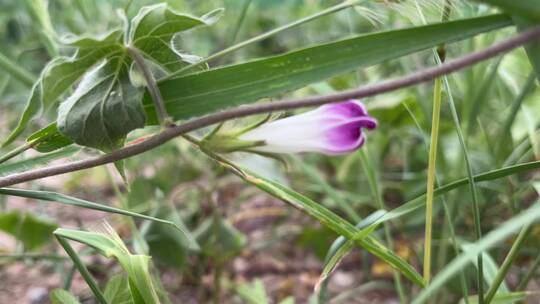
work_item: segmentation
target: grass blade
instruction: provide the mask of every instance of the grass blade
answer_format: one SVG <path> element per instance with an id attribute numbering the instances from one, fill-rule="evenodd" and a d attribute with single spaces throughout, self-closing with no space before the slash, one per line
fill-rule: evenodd
<path id="1" fill-rule="evenodd" d="M 360 68 L 370 66 L 439 45 L 464 39 L 489 31 L 501 28 L 511 24 L 509 17 L 504 15 L 494 15 L 483 17 L 467 19 L 365 35 L 294 51 L 286 54 L 210 70 L 160 82 L 159 86 L 168 112 L 176 121 L 217 111 L 225 108 L 253 102 L 259 99 L 300 88 L 300 87 Z M 157 117 L 150 97 L 147 93 L 143 101 L 147 117 L 147 124 L 158 124 Z"/>
<path id="2" fill-rule="evenodd" d="M 98 302 L 102 304 L 108 304 L 104 296 L 95 280 L 79 257 L 75 250 L 71 246 L 65 238 L 55 233 L 55 235 L 58 241 L 72 260 L 74 264 L 79 271 L 81 275 L 92 291 Z"/>
<path id="3" fill-rule="evenodd" d="M 493 180 L 503 178 L 515 174 L 534 170 L 540 168 L 540 161 L 533 161 L 490 171 L 472 176 L 475 183 L 476 182 L 480 182 Z M 383 222 L 397 218 L 410 213 L 424 206 L 425 202 L 425 194 L 424 194 L 416 198 L 405 203 L 399 207 L 388 212 L 373 224 L 377 225 Z M 463 178 L 439 187 L 434 191 L 434 195 L 437 196 L 462 186 L 469 184 L 469 178 Z"/>
<path id="4" fill-rule="evenodd" d="M 513 234 L 522 227 L 528 226 L 540 219 L 540 204 L 538 202 L 518 215 L 513 217 L 505 222 L 497 228 L 486 235 L 471 246 L 469 250 L 459 255 L 442 270 L 425 289 L 422 290 L 418 296 L 412 303 L 417 304 L 425 303 L 435 291 L 439 289 L 450 279 L 464 268 L 474 258 L 483 252 L 494 246 Z"/>
<path id="5" fill-rule="evenodd" d="M 173 226 L 180 230 L 173 222 L 149 216 L 113 207 L 108 206 L 104 204 L 97 203 L 49 191 L 27 190 L 11 188 L 0 188 L 0 194 L 22 197 L 47 201 L 57 202 L 62 204 L 80 207 L 105 212 L 118 214 L 161 223 Z"/>

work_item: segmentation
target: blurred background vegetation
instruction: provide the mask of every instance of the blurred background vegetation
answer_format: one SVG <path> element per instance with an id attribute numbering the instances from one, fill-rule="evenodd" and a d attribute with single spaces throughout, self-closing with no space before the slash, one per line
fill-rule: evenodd
<path id="1" fill-rule="evenodd" d="M 183 223 L 203 246 L 201 252 L 190 252 L 183 240 L 162 226 L 88 210 L 49 204 L 36 200 L 0 195 L 0 303 L 47 303 L 47 290 L 69 286 L 81 300 L 88 300 L 91 293 L 53 238 L 51 232 L 57 227 L 96 229 L 105 218 L 135 252 L 149 250 L 154 266 L 153 274 L 160 277 L 172 303 L 204 303 L 216 298 L 228 303 L 276 303 L 283 300 L 300 303 L 314 301 L 313 288 L 319 277 L 326 253 L 337 235 L 313 220 L 237 179 L 183 140 L 179 139 L 127 161 L 129 190 L 112 167 L 101 167 L 26 184 L 25 188 L 51 190 Z M 353 223 L 381 208 L 378 196 L 389 210 L 425 193 L 433 89 L 430 83 L 363 100 L 372 115 L 379 120 L 379 129 L 369 133 L 367 143 L 361 151 L 336 157 L 308 154 L 285 157 L 287 165 L 275 160 L 241 153 L 231 156 L 238 162 L 265 176 L 285 184 L 335 211 Z M 486 61 L 448 77 L 461 121 L 475 174 L 527 161 L 540 159 L 540 88 L 533 82 L 532 69 L 523 50 L 518 49 L 501 57 Z M 72 33 L 78 35 L 99 34 L 121 25 L 115 11 L 123 8 L 131 18 L 142 7 L 156 1 L 128 0 L 117 1 L 49 0 L 50 20 L 39 13 L 39 1 L 0 0 L 0 53 L 30 72 L 31 78 L 37 78 L 44 65 L 57 54 L 72 54 L 50 39 Z M 215 66 L 259 58 L 353 35 L 423 24 L 422 15 L 430 22 L 440 21 L 441 3 L 437 1 L 364 1 L 360 6 L 329 15 L 284 32 L 209 64 Z M 219 23 L 183 34 L 174 42 L 189 53 L 206 56 L 233 44 L 334 5 L 337 1 L 291 0 L 218 0 L 196 1 L 167 1 L 176 10 L 198 16 L 221 6 L 226 10 Z M 328 296 L 332 303 L 394 302 L 398 298 L 389 267 L 363 251 L 356 249 L 342 261 L 329 281 Z M 483 230 L 488 232 L 536 201 L 540 187 L 538 171 L 477 184 Z M 452 224 L 460 247 L 475 240 L 470 196 L 467 186 L 438 198 L 448 202 L 451 224 L 442 213 L 442 204 L 435 204 L 434 271 L 442 269 L 454 255 L 448 236 Z M 435 64 L 432 51 L 428 50 L 309 86 L 283 96 L 301 96 L 325 94 L 409 73 Z M 466 176 L 465 164 L 448 105 L 443 102 L 437 169 L 440 185 Z M 391 222 L 389 226 L 395 251 L 418 269 L 422 263 L 424 216 L 423 209 Z M 30 90 L 29 85 L 0 72 L 0 138 L 4 138 L 16 124 Z M 538 256 L 540 227 L 534 227 L 506 283 L 514 287 Z M 447 46 L 447 58 L 453 58 L 483 48 L 513 33 L 514 29 L 505 29 Z M 85 149 L 70 148 L 47 158 L 30 150 L 12 162 L 30 168 L 52 162 L 61 155 L 73 160 L 96 153 Z M 92 273 L 102 284 L 121 271 L 115 263 L 77 247 L 82 253 Z M 454 0 L 451 19 L 479 16 L 494 11 L 486 5 Z M 501 243 L 486 255 L 486 277 L 493 277 L 511 244 Z M 441 292 L 441 303 L 458 301 L 462 295 L 457 278 Z M 36 130 L 54 120 L 57 111 L 53 108 L 31 126 Z M 148 128 L 130 134 L 131 141 L 158 130 Z M 473 295 L 475 287 L 473 270 L 464 272 Z M 10 163 L 0 164 L 0 176 L 13 172 Z M 376 172 L 375 184 L 371 184 L 365 172 Z M 404 281 L 405 289 L 418 288 Z M 531 280 L 533 290 L 540 282 Z M 383 238 L 383 230 L 374 233 Z"/>

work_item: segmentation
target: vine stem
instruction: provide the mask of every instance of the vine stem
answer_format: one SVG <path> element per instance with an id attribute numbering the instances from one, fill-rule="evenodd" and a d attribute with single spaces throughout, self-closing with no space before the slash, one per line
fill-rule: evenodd
<path id="1" fill-rule="evenodd" d="M 144 58 L 138 49 L 132 46 L 126 46 L 127 51 L 134 61 L 137 66 L 141 71 L 146 82 L 146 85 L 154 103 L 159 123 L 163 126 L 169 126 L 173 124 L 172 120 L 168 114 L 164 104 L 164 102 L 156 81 L 149 67 L 145 62 Z"/>
<path id="2" fill-rule="evenodd" d="M 114 162 L 143 153 L 161 145 L 176 137 L 197 129 L 236 118 L 245 117 L 250 115 L 315 106 L 341 101 L 353 98 L 362 98 L 392 91 L 432 80 L 442 75 L 451 73 L 519 47 L 535 39 L 540 38 L 540 25 L 532 29 L 515 36 L 477 52 L 472 53 L 440 65 L 413 73 L 403 77 L 384 81 L 363 87 L 334 94 L 297 99 L 277 101 L 270 103 L 243 106 L 211 114 L 190 120 L 182 124 L 168 128 L 142 142 L 125 147 L 104 155 L 74 162 L 37 169 L 10 175 L 0 178 L 0 188 L 24 182 L 90 168 Z"/>

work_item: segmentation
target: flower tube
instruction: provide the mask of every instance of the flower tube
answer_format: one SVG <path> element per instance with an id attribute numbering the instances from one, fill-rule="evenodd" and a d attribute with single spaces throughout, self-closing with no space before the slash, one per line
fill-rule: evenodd
<path id="1" fill-rule="evenodd" d="M 370 129 L 376 128 L 378 122 L 373 117 L 369 116 L 365 108 L 359 101 L 352 100 L 324 105 L 314 110 L 264 124 L 239 136 L 239 140 L 263 142 L 263 144 L 252 149 L 263 152 L 282 153 L 318 152 L 331 155 L 348 153 L 361 147 L 365 141 L 365 137 L 362 131 L 363 128 Z"/>

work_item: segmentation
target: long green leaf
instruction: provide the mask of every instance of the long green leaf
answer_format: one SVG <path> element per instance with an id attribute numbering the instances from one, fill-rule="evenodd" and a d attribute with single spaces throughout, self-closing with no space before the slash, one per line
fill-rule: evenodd
<path id="1" fill-rule="evenodd" d="M 28 198 L 37 199 L 45 201 L 52 201 L 67 205 L 79 207 L 111 213 L 119 214 L 166 224 L 173 226 L 180 230 L 173 222 L 149 216 L 129 211 L 108 206 L 104 204 L 96 203 L 73 197 L 49 191 L 26 190 L 10 188 L 0 188 L 0 195 L 8 195 Z"/>
<path id="2" fill-rule="evenodd" d="M 326 208 L 310 199 L 282 185 L 272 181 L 267 180 L 251 172 L 243 171 L 244 175 L 242 177 L 244 180 L 269 194 L 290 204 L 294 207 L 316 219 L 322 224 L 339 234 L 350 240 L 355 240 L 358 245 L 379 258 L 404 275 L 410 280 L 420 286 L 423 286 L 423 280 L 419 273 L 409 264 L 374 238 L 368 235 L 359 234 L 360 230 L 353 225 Z M 355 238 L 361 236 L 358 240 Z"/>
<path id="3" fill-rule="evenodd" d="M 0 164 L 0 176 L 4 176 L 10 174 L 27 170 L 29 170 L 37 166 L 45 164 L 58 159 L 71 156 L 79 151 L 79 147 L 71 146 L 73 147 L 67 147 L 64 149 L 55 151 L 48 153 L 42 154 L 15 162 L 7 163 Z"/>
<path id="4" fill-rule="evenodd" d="M 476 182 L 488 181 L 498 179 L 522 172 L 526 172 L 540 168 L 540 161 L 534 161 L 520 164 L 499 169 L 475 175 L 473 180 Z M 424 206 L 425 202 L 425 194 L 424 194 L 388 212 L 377 220 L 373 225 L 377 225 L 383 222 L 397 218 L 410 213 Z M 435 189 L 434 195 L 437 196 L 462 186 L 468 184 L 468 178 L 463 178 Z"/>
<path id="5" fill-rule="evenodd" d="M 513 234 L 522 227 L 527 226 L 539 220 L 540 218 L 540 204 L 536 203 L 531 207 L 514 217 L 505 222 L 496 229 L 487 234 L 486 236 L 469 247 L 469 250 L 459 255 L 442 270 L 439 273 L 427 287 L 421 291 L 417 298 L 414 300 L 413 304 L 418 304 L 426 302 L 432 294 L 443 286 L 450 279 L 460 271 L 479 254 L 500 243 Z"/>
<path id="6" fill-rule="evenodd" d="M 96 232 L 91 232 L 59 228 L 54 233 L 57 237 L 76 241 L 87 245 L 96 249 L 99 253 L 108 258 L 116 258 L 124 270 L 128 274 L 129 286 L 133 294 L 140 295 L 146 304 L 159 304 L 159 300 L 150 274 L 149 267 L 150 257 L 145 255 L 137 255 L 131 254 L 123 242 L 110 226 L 106 225 L 106 233 Z"/>
<path id="7" fill-rule="evenodd" d="M 492 15 L 483 17 L 467 19 L 365 35 L 294 51 L 286 54 L 189 75 L 161 82 L 160 87 L 168 113 L 176 120 L 184 119 L 205 114 L 229 107 L 256 101 L 261 98 L 271 96 L 291 90 L 363 67 L 369 66 L 433 47 L 443 43 L 448 43 L 468 38 L 489 31 L 501 28 L 513 24 L 507 15 Z M 144 101 L 147 117 L 147 124 L 157 124 L 157 119 L 151 99 L 146 93 Z"/>

